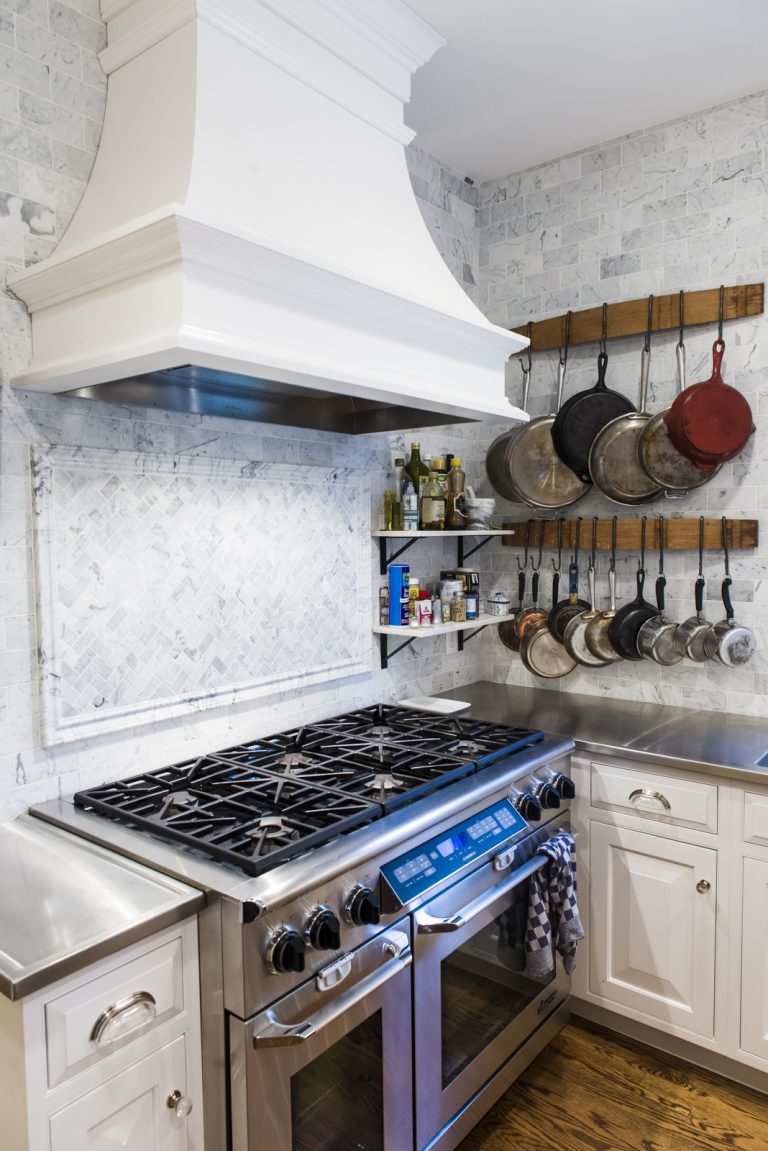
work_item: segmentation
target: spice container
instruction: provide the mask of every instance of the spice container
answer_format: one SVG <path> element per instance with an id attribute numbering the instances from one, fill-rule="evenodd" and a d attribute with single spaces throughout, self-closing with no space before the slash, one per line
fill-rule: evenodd
<path id="1" fill-rule="evenodd" d="M 463 591 L 454 591 L 451 602 L 451 622 L 466 622 L 467 616 L 467 602 L 466 597 Z"/>
<path id="2" fill-rule="evenodd" d="M 408 581 L 409 585 L 409 619 L 412 621 L 416 615 L 416 604 L 418 603 L 420 592 L 419 577 L 410 576 Z"/>
<path id="3" fill-rule="evenodd" d="M 466 593 L 465 597 L 466 605 L 466 620 L 472 620 L 477 619 L 478 615 L 478 604 L 479 598 L 476 592 L 471 591 Z"/>
<path id="4" fill-rule="evenodd" d="M 487 598 L 486 604 L 487 614 L 494 616 L 504 616 L 510 614 L 511 607 L 511 603 L 509 599 L 501 593 L 497 592 Z"/>
<path id="5" fill-rule="evenodd" d="M 409 619 L 409 564 L 391 564 L 389 568 L 389 624 L 397 626 L 407 626 Z"/>
<path id="6" fill-rule="evenodd" d="M 426 589 L 422 589 L 419 594 L 419 599 L 416 606 L 417 610 L 417 618 L 420 626 L 426 626 L 431 625 L 433 621 L 432 612 L 432 601 L 429 593 Z"/>

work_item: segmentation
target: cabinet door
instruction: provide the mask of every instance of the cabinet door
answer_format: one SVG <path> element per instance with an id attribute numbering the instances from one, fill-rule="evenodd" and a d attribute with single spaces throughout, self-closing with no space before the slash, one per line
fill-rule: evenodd
<path id="1" fill-rule="evenodd" d="M 741 1049 L 762 1058 L 768 1058 L 768 862 L 745 858 L 744 865 L 742 950 L 741 995 Z"/>
<path id="2" fill-rule="evenodd" d="M 621 1005 L 702 1036 L 713 1037 L 714 1022 L 716 851 L 645 833 L 591 823 L 591 888 L 590 991 L 614 1004 Z"/>
<path id="3" fill-rule="evenodd" d="M 167 1104 L 168 1097 L 176 1090 L 184 1094 L 186 1086 L 185 1039 L 181 1037 L 140 1061 L 52 1116 L 50 1120 L 50 1151 L 180 1151 L 188 1151 L 187 1119 L 179 1119 Z"/>

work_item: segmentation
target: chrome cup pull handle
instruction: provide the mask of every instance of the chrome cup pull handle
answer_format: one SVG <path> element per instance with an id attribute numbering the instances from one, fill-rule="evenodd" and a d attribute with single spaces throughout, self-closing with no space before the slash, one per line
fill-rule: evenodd
<path id="1" fill-rule="evenodd" d="M 629 795 L 629 801 L 639 807 L 645 802 L 658 804 L 666 811 L 671 811 L 671 804 L 664 794 L 654 790 L 643 788 L 633 790 Z"/>
<path id="2" fill-rule="evenodd" d="M 152 994 L 146 991 L 138 991 L 108 1006 L 99 1016 L 94 1024 L 90 1034 L 90 1040 L 98 1044 L 105 1045 L 113 1043 L 155 1019 L 157 1012 L 156 1000 Z"/>

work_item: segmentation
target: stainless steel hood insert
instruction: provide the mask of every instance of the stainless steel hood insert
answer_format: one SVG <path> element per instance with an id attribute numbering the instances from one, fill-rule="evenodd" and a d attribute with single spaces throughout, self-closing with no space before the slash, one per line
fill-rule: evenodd
<path id="1" fill-rule="evenodd" d="M 100 59 L 109 77 L 104 133 L 90 182 L 69 228 L 53 257 L 10 278 L 11 286 L 32 312 L 33 360 L 13 384 L 20 387 L 345 431 L 367 431 L 489 417 L 525 419 L 504 396 L 504 364 L 526 341 L 489 323 L 454 280 L 428 234 L 410 185 L 403 149 L 413 135 L 402 123 L 412 75 L 443 40 L 398 0 L 101 0 L 110 40 Z"/>

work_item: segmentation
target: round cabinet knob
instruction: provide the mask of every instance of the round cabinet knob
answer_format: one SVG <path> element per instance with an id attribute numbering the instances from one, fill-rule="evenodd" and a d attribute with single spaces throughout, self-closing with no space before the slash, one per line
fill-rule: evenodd
<path id="1" fill-rule="evenodd" d="M 345 909 L 347 915 L 351 922 L 357 925 L 377 925 L 380 921 L 380 906 L 378 900 L 370 888 L 359 886 L 352 891 L 348 899 Z"/>
<path id="2" fill-rule="evenodd" d="M 340 924 L 336 915 L 328 908 L 320 908 L 311 918 L 306 926 L 305 936 L 306 940 L 311 947 L 319 951 L 327 951 L 338 950 L 341 946 Z"/>
<path id="3" fill-rule="evenodd" d="M 560 808 L 560 795 L 554 786 L 548 782 L 538 787 L 536 791 L 536 797 L 543 808 L 550 809 Z"/>
<path id="4" fill-rule="evenodd" d="M 268 946 L 267 955 L 267 960 L 278 973 L 302 973 L 305 968 L 305 941 L 299 932 L 291 928 L 283 928 L 273 936 Z"/>
<path id="5" fill-rule="evenodd" d="M 526 792 L 517 797 L 514 802 L 514 805 L 521 816 L 528 822 L 540 820 L 542 812 L 541 805 L 532 793 Z"/>
<path id="6" fill-rule="evenodd" d="M 711 888 L 710 882 L 702 878 L 696 885 L 696 889 L 698 893 L 704 894 L 709 892 Z"/>
<path id="7" fill-rule="evenodd" d="M 572 779 L 562 773 L 557 773 L 551 781 L 552 786 L 556 789 L 562 799 L 567 800 L 571 800 L 575 798 L 576 794 L 576 788 Z"/>
<path id="8" fill-rule="evenodd" d="M 178 1090 L 174 1090 L 167 1098 L 166 1102 L 168 1109 L 173 1110 L 176 1117 L 181 1120 L 187 1117 L 191 1112 L 193 1108 L 193 1103 L 191 1099 Z"/>

